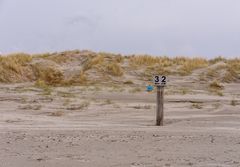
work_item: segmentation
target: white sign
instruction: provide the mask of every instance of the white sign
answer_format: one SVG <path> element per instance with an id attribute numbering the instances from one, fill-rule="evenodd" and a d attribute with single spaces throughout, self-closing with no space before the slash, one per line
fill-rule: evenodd
<path id="1" fill-rule="evenodd" d="M 165 76 L 160 76 L 156 75 L 155 77 L 154 75 L 154 81 L 155 85 L 161 86 L 165 86 L 167 81 L 166 82 L 167 77 Z"/>

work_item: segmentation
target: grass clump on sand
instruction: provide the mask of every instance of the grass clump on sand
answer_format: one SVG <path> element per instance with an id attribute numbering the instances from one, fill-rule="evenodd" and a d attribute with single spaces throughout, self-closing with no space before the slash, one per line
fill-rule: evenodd
<path id="1" fill-rule="evenodd" d="M 74 75 L 71 79 L 64 81 L 64 85 L 68 86 L 71 85 L 87 85 L 87 81 L 88 81 L 87 77 L 84 71 L 82 69 L 78 74 Z"/>
<path id="2" fill-rule="evenodd" d="M 122 76 L 123 74 L 123 69 L 122 68 L 118 63 L 114 62 L 113 63 L 107 64 L 106 69 L 108 74 L 109 73 L 110 75 L 117 76 Z"/>
<path id="3" fill-rule="evenodd" d="M 101 105 L 110 105 L 114 103 L 109 99 L 106 99 Z"/>
<path id="4" fill-rule="evenodd" d="M 33 65 L 33 68 L 34 74 L 37 80 L 44 81 L 45 84 L 55 86 L 60 85 L 62 84 L 64 80 L 64 76 L 62 72 L 56 68 L 47 66 L 43 66 L 38 64 L 34 64 L 36 65 Z"/>
<path id="5" fill-rule="evenodd" d="M 202 109 L 204 107 L 198 103 L 193 103 L 191 107 L 194 108 L 198 109 Z"/>
<path id="6" fill-rule="evenodd" d="M 90 105 L 90 102 L 86 101 L 84 101 L 79 104 L 73 104 L 68 107 L 67 106 L 67 110 L 82 110 L 86 108 Z"/>
<path id="7" fill-rule="evenodd" d="M 230 104 L 233 106 L 236 106 L 237 105 L 237 101 L 234 99 L 232 99 Z"/>
<path id="8" fill-rule="evenodd" d="M 130 67 L 131 66 L 135 67 L 144 66 L 152 66 L 158 64 L 164 67 L 171 66 L 173 63 L 170 58 L 166 57 L 156 57 L 147 55 L 144 55 L 140 56 L 131 56 L 129 60 Z"/>
<path id="9" fill-rule="evenodd" d="M 215 69 L 209 69 L 206 74 L 208 78 L 212 79 L 213 78 L 218 77 L 218 75 L 219 75 L 217 70 Z"/>
<path id="10" fill-rule="evenodd" d="M 92 68 L 98 66 L 96 65 L 101 65 L 104 61 L 104 56 L 102 55 L 98 55 L 93 58 L 89 58 L 89 60 L 85 63 L 83 67 L 83 71 L 86 71 Z"/>
<path id="11" fill-rule="evenodd" d="M 208 61 L 204 59 L 200 58 L 193 58 L 191 59 L 186 59 L 184 63 L 183 61 L 183 63 L 179 70 L 179 74 L 182 75 L 187 75 L 191 74 L 193 70 L 200 68 L 206 67 L 208 65 Z"/>
<path id="12" fill-rule="evenodd" d="M 219 96 L 223 96 L 223 93 L 221 92 L 224 88 L 224 86 L 219 82 L 215 80 L 216 81 L 211 82 L 209 85 L 209 91 L 212 93 L 214 93 L 218 95 Z"/>
<path id="13" fill-rule="evenodd" d="M 75 94 L 68 92 L 61 91 L 57 92 L 57 95 L 61 97 L 68 98 L 75 98 Z"/>
<path id="14" fill-rule="evenodd" d="M 31 73 L 31 69 L 28 65 L 32 60 L 32 56 L 29 55 L 24 53 L 15 53 L 17 54 L 13 54 L 5 56 L 0 56 L 0 82 L 7 82 L 5 83 L 12 82 L 21 82 L 28 81 L 32 77 Z"/>
<path id="15" fill-rule="evenodd" d="M 151 109 L 151 105 L 135 105 L 137 106 L 132 106 L 132 108 L 137 109 Z"/>
<path id="16" fill-rule="evenodd" d="M 53 112 L 48 116 L 60 117 L 64 115 L 64 112 L 62 111 L 55 111 L 57 112 Z"/>
<path id="17" fill-rule="evenodd" d="M 238 58 L 234 58 L 236 59 L 228 60 L 227 62 L 227 66 L 226 71 L 224 75 L 222 80 L 224 81 L 222 82 L 229 82 L 234 81 L 238 79 L 240 79 L 240 59 Z"/>
<path id="18" fill-rule="evenodd" d="M 1 63 L 12 64 L 10 63 L 21 65 L 26 65 L 26 63 L 28 63 L 32 61 L 32 56 L 28 54 L 24 53 L 14 53 L 16 54 L 12 54 L 4 56 L 5 57 L 1 56 L 0 59 Z"/>
<path id="19" fill-rule="evenodd" d="M 121 55 L 115 55 L 114 57 L 114 61 L 118 63 L 122 63 L 124 61 L 124 57 Z"/>
<path id="20" fill-rule="evenodd" d="M 227 59 L 221 56 L 217 56 L 219 57 L 216 57 L 210 60 L 209 61 L 210 64 L 215 64 L 219 62 L 227 62 Z"/>
<path id="21" fill-rule="evenodd" d="M 35 83 L 35 87 L 39 88 L 43 90 L 43 95 L 51 95 L 52 91 L 51 87 L 44 82 L 46 81 L 41 80 L 37 80 Z"/>
<path id="22" fill-rule="evenodd" d="M 105 75 L 106 74 L 108 74 L 114 76 L 122 76 L 124 72 L 124 71 L 121 66 L 120 63 L 122 63 L 124 59 L 121 55 L 115 55 L 103 53 L 99 53 L 99 54 L 93 57 L 94 58 L 89 58 L 89 60 L 84 64 L 83 69 L 84 72 L 88 70 L 89 70 L 93 69 L 98 70 L 94 72 L 99 72 Z"/>
<path id="23" fill-rule="evenodd" d="M 230 82 L 237 80 L 239 78 L 239 74 L 237 74 L 237 72 L 235 70 L 228 66 L 227 70 L 225 72 L 223 78 L 222 76 L 222 81 L 225 82 L 229 83 Z M 240 64 L 239 65 L 240 67 Z"/>
<path id="24" fill-rule="evenodd" d="M 125 81 L 124 80 L 123 84 L 128 85 L 133 85 L 135 83 L 133 81 L 129 80 Z"/>
<path id="25" fill-rule="evenodd" d="M 218 90 L 222 90 L 224 87 L 221 83 L 215 80 L 216 81 L 211 82 L 209 85 L 210 88 Z"/>
<path id="26" fill-rule="evenodd" d="M 19 109 L 24 110 L 39 110 L 43 107 L 40 105 L 25 105 L 23 106 L 19 106 Z"/>
<path id="27" fill-rule="evenodd" d="M 193 70 L 200 68 L 206 67 L 208 65 L 208 61 L 206 59 L 200 58 L 195 58 L 179 57 L 171 58 L 173 59 L 166 57 L 156 57 L 145 55 L 141 56 L 134 56 L 130 57 L 129 62 L 130 66 L 136 68 L 144 66 L 148 69 L 145 70 L 149 71 L 154 70 L 154 72 L 160 72 L 165 74 L 169 74 L 171 73 L 168 67 L 170 67 L 174 66 L 178 67 L 178 73 L 181 75 L 187 75 L 191 74 Z"/>
<path id="28" fill-rule="evenodd" d="M 61 64 L 66 63 L 73 60 L 72 57 L 72 55 L 77 54 L 81 53 L 80 52 L 79 50 L 71 50 L 73 51 L 68 51 L 51 53 L 38 54 L 34 55 L 38 58 L 40 58 L 50 60 L 58 64 Z"/>
<path id="29" fill-rule="evenodd" d="M 184 89 L 184 87 L 179 89 L 180 94 L 184 95 L 189 93 L 190 92 L 192 91 L 190 89 L 185 87 Z"/>
<path id="30" fill-rule="evenodd" d="M 98 54 L 99 56 L 103 56 L 105 59 L 110 60 L 114 62 L 121 63 L 124 61 L 124 57 L 120 54 L 115 54 L 103 52 L 99 52 Z"/>
<path id="31" fill-rule="evenodd" d="M 155 64 L 157 65 L 147 67 L 143 73 L 142 72 L 142 76 L 147 77 L 150 79 L 152 79 L 152 76 L 158 74 L 162 74 L 167 75 L 171 74 L 171 71 L 168 69 L 164 67 L 159 64 Z"/>
<path id="32" fill-rule="evenodd" d="M 58 64 L 60 64 L 68 62 L 70 59 L 69 55 L 63 54 L 65 53 L 59 53 L 61 54 L 50 55 L 47 57 L 45 58 L 52 61 Z"/>
<path id="33" fill-rule="evenodd" d="M 203 72 L 199 78 L 201 79 L 199 80 L 204 80 L 209 81 L 215 79 L 216 79 L 222 82 L 229 83 L 238 80 L 240 77 L 239 72 L 238 74 L 238 69 L 240 65 L 240 63 L 238 64 L 236 63 L 237 61 L 232 64 L 233 63 L 232 60 L 229 60 L 229 62 L 216 64 L 216 66 L 214 66 L 211 68 L 210 68 L 205 72 Z"/>
<path id="34" fill-rule="evenodd" d="M 228 63 L 229 67 L 237 73 L 240 74 L 240 58 L 234 58 L 236 59 L 228 60 Z"/>
<path id="35" fill-rule="evenodd" d="M 49 53 L 44 53 L 40 54 L 34 54 L 33 56 L 37 58 L 43 59 L 47 59 L 52 55 Z"/>
<path id="36" fill-rule="evenodd" d="M 157 63 L 158 63 L 159 59 L 157 57 L 147 56 L 149 55 L 146 55 L 142 56 L 134 56 L 130 58 L 129 63 L 134 66 L 151 66 Z"/>

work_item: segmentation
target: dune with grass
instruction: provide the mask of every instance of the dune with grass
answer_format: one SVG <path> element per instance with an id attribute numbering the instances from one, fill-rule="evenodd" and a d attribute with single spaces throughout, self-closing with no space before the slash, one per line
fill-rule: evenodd
<path id="1" fill-rule="evenodd" d="M 51 166 L 55 167 L 76 166 L 110 166 L 127 167 L 182 166 L 240 166 L 240 58 L 227 59 L 223 57 L 217 57 L 212 59 L 181 57 L 154 56 L 148 55 L 126 55 L 98 52 L 73 50 L 62 52 L 38 54 L 19 53 L 0 56 L 0 122 L 1 126 L 0 149 L 0 166 L 6 167 L 15 166 L 23 166 L 27 167 L 38 166 Z M 167 75 L 167 84 L 164 90 L 164 126 L 155 126 L 156 98 L 156 88 L 151 92 L 146 91 L 146 85 L 153 85 L 153 75 Z"/>

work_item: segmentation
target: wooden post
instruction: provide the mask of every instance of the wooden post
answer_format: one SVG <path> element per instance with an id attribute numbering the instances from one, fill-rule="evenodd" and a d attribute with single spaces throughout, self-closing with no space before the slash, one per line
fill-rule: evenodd
<path id="1" fill-rule="evenodd" d="M 156 115 L 156 125 L 159 126 L 163 126 L 163 119 L 164 115 L 163 111 L 164 95 L 163 96 L 164 92 L 164 87 L 162 86 L 157 86 L 157 100 Z"/>

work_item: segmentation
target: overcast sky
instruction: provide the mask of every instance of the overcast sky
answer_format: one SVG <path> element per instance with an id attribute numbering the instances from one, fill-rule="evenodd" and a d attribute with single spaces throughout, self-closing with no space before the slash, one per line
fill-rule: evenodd
<path id="1" fill-rule="evenodd" d="M 179 55 L 212 57 L 220 55 L 231 57 L 240 57 L 240 0 L 0 0 L 0 53 L 23 52 L 37 53 L 39 52 L 58 51 L 76 49 L 87 49 L 95 51 L 103 51 L 127 54 L 138 53 L 144 53 L 156 55 L 167 55 L 174 56 Z"/>

